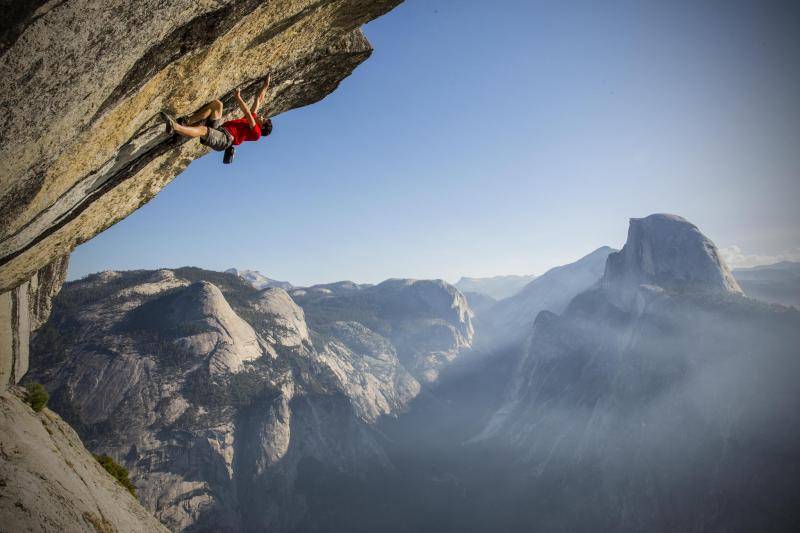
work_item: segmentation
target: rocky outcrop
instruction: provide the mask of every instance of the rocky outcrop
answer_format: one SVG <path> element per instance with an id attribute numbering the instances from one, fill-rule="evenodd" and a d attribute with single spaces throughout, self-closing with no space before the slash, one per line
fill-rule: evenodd
<path id="1" fill-rule="evenodd" d="M 268 340 L 273 344 L 295 347 L 310 343 L 309 331 L 305 319 L 305 315 L 303 311 L 282 288 L 272 287 L 261 291 L 251 304 L 252 309 L 267 316 L 270 323 L 264 325 L 263 330 L 270 333 Z"/>
<path id="2" fill-rule="evenodd" d="M 273 287 L 258 291 L 246 279 L 230 274 L 186 268 L 177 270 L 105 272 L 68 284 L 56 299 L 52 317 L 35 336 L 32 377 L 44 383 L 53 395 L 52 403 L 85 438 L 90 449 L 113 456 L 128 467 L 143 504 L 173 530 L 228 531 L 259 530 L 290 531 L 307 518 L 307 497 L 296 487 L 306 481 L 309 466 L 357 477 L 372 468 L 389 468 L 374 424 L 382 417 L 397 417 L 423 389 L 416 375 L 432 360 L 437 371 L 468 347 L 472 332 L 468 307 L 459 292 L 441 281 L 393 280 L 373 287 L 344 283 L 306 291 L 314 296 L 297 304 L 285 290 Z"/>
<path id="3" fill-rule="evenodd" d="M 626 243 L 622 250 L 609 256 L 603 282 L 604 286 L 621 290 L 642 285 L 652 285 L 671 291 L 719 292 L 741 294 L 741 289 L 721 257 L 714 243 L 702 234 L 697 227 L 679 216 L 666 214 L 655 214 L 641 219 L 631 218 Z"/>
<path id="4" fill-rule="evenodd" d="M 133 496 L 105 471 L 83 444 L 73 429 L 56 414 L 47 408 L 36 414 L 23 400 L 25 392 L 15 387 L 0 393 L 0 494 L 0 515 L 2 522 L 0 529 L 6 531 L 123 532 L 168 532 Z"/>
<path id="5" fill-rule="evenodd" d="M 370 55 L 372 49 L 358 27 L 398 5 L 401 0 L 300 0 L 273 2 L 230 0 L 200 3 L 190 0 L 129 2 L 121 1 L 95 2 L 80 0 L 45 2 L 30 0 L 13 4 L 1 25 L 0 88 L 4 101 L 4 126 L 0 132 L 0 308 L 0 366 L 3 372 L 1 386 L 22 376 L 7 369 L 20 366 L 26 347 L 11 352 L 11 344 L 26 345 L 28 332 L 23 316 L 13 325 L 12 300 L 20 298 L 7 292 L 33 280 L 37 272 L 146 203 L 206 149 L 197 143 L 167 136 L 157 114 L 163 109 L 186 116 L 207 101 L 219 98 L 233 111 L 233 90 L 238 87 L 248 99 L 269 71 L 274 78 L 265 103 L 271 116 L 316 102 L 334 90 L 342 79 Z M 48 118 L 30 122 L 32 116 Z"/>
<path id="6" fill-rule="evenodd" d="M 68 261 L 68 256 L 65 255 L 39 269 L 29 280 L 10 291 L 0 294 L 0 391 L 7 385 L 16 383 L 26 374 L 29 363 L 29 335 L 44 322 L 49 315 L 53 297 L 60 289 L 66 277 Z"/>
<path id="7" fill-rule="evenodd" d="M 374 332 L 359 322 L 344 322 L 338 321 L 326 325 L 319 330 L 329 338 L 319 356 L 319 361 L 325 364 L 344 390 L 349 391 L 348 395 L 358 416 L 369 422 L 374 422 L 382 415 L 393 415 L 401 412 L 410 401 L 418 395 L 421 389 L 420 384 L 399 361 L 396 347 L 384 337 Z"/>
<path id="8" fill-rule="evenodd" d="M 256 333 L 250 325 L 236 314 L 225 299 L 220 290 L 213 284 L 200 281 L 156 302 L 138 309 L 128 318 L 134 323 L 133 328 L 148 329 L 153 326 L 167 331 L 186 332 L 180 337 L 176 349 L 198 355 L 207 360 L 208 367 L 210 374 L 225 373 L 234 373 L 240 371 L 245 362 L 254 360 L 266 354 L 269 347 Z"/>

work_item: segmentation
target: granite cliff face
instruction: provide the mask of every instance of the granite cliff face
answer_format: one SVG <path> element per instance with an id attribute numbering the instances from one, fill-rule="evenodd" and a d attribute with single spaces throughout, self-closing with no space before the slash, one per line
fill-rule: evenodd
<path id="1" fill-rule="evenodd" d="M 357 477 L 373 470 L 391 468 L 374 424 L 381 416 L 398 416 L 421 391 L 423 382 L 470 346 L 472 331 L 469 311 L 459 292 L 443 282 L 396 280 L 365 287 L 345 283 L 295 290 L 300 307 L 287 292 L 274 286 L 260 291 L 236 275 L 189 269 L 101 273 L 67 285 L 57 298 L 51 320 L 35 335 L 32 377 L 44 383 L 53 395 L 52 404 L 74 425 L 93 451 L 110 454 L 128 467 L 143 504 L 173 530 L 212 531 L 287 531 L 321 518 L 307 515 L 308 503 L 303 486 L 329 471 Z"/>
<path id="2" fill-rule="evenodd" d="M 97 460 L 86 450 L 75 431 L 56 414 L 47 408 L 36 414 L 23 400 L 25 392 L 16 387 L 0 393 L 0 514 L 2 520 L 0 527 L 3 531 L 124 532 L 165 532 L 169 531 L 138 504 L 136 499 L 101 467 Z"/>
<path id="3" fill-rule="evenodd" d="M 37 299 L 47 293 L 33 289 L 40 271 L 58 262 L 75 247 L 136 210 L 207 150 L 198 143 L 167 136 L 157 114 L 164 108 L 178 115 L 187 115 L 206 102 L 219 97 L 233 111 L 233 90 L 238 87 L 248 99 L 269 71 L 274 77 L 265 104 L 271 115 L 316 102 L 334 90 L 342 79 L 371 54 L 371 47 L 358 27 L 395 7 L 402 0 L 287 0 L 269 3 L 256 0 L 100 2 L 82 0 L 52 1 L 30 0 L 6 5 L 0 29 L 0 90 L 4 103 L 4 126 L 0 132 L 0 346 L 1 388 L 20 379 L 26 365 L 28 324 L 36 321 L 25 310 L 32 291 Z M 47 118 L 32 122 L 33 116 Z"/>
<path id="4" fill-rule="evenodd" d="M 697 227 L 679 216 L 666 214 L 655 214 L 641 219 L 631 219 L 626 243 L 622 250 L 613 254 L 609 258 L 603 281 L 605 287 L 615 287 L 620 290 L 643 285 L 653 285 L 666 290 L 742 294 L 741 289 L 721 257 L 714 243 L 702 234 Z"/>
<path id="5" fill-rule="evenodd" d="M 31 333 L 43 323 L 49 315 L 52 303 L 52 298 L 59 290 L 67 275 L 68 256 L 62 256 L 37 271 L 30 279 L 11 290 L 0 294 L 0 391 L 10 384 L 18 383 L 27 372 L 29 359 L 29 340 Z"/>

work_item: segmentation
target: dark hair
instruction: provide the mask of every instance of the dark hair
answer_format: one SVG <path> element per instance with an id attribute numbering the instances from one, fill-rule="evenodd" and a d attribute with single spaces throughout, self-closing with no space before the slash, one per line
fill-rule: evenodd
<path id="1" fill-rule="evenodd" d="M 267 136 L 271 134 L 273 127 L 271 119 L 267 118 L 263 121 L 261 128 L 262 132 L 262 135 Z"/>

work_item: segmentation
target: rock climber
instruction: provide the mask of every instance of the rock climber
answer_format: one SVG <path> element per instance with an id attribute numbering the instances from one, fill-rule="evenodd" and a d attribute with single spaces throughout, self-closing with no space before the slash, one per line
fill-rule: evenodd
<path id="1" fill-rule="evenodd" d="M 258 110 L 262 103 L 270 84 L 271 75 L 268 75 L 255 97 L 252 105 L 248 108 L 241 96 L 239 88 L 235 90 L 235 99 L 243 115 L 239 118 L 222 122 L 223 104 L 220 100 L 214 100 L 204 105 L 189 117 L 177 120 L 166 112 L 161 112 L 168 126 L 168 130 L 190 138 L 200 138 L 200 143 L 218 151 L 226 151 L 226 163 L 229 158 L 227 151 L 231 151 L 231 158 L 233 146 L 237 146 L 246 141 L 257 141 L 263 136 L 268 136 L 272 130 L 272 121 L 264 114 L 258 114 Z"/>

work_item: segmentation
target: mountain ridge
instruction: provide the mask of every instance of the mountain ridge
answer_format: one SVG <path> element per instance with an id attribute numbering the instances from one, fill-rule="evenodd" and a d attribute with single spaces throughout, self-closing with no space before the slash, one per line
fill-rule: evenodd
<path id="1" fill-rule="evenodd" d="M 152 271 L 106 272 L 66 284 L 55 302 L 50 321 L 34 336 L 35 366 L 31 374 L 52 392 L 52 403 L 84 437 L 93 451 L 110 455 L 128 468 L 143 504 L 172 529 L 229 530 L 286 530 L 305 517 L 302 494 L 294 492 L 309 461 L 322 467 L 356 472 L 389 467 L 374 422 L 382 417 L 396 417 L 453 360 L 469 348 L 472 336 L 471 314 L 458 290 L 441 281 L 395 279 L 373 286 L 340 285 L 340 294 L 321 292 L 297 301 L 279 286 L 258 290 L 240 276 L 191 268 Z M 349 310 L 345 317 L 334 310 L 343 307 Z"/>
<path id="2" fill-rule="evenodd" d="M 485 295 L 497 300 L 501 300 L 510 297 L 517 293 L 526 285 L 537 277 L 534 275 L 499 275 L 490 277 L 462 277 L 453 285 L 462 292 L 472 292 Z"/>
<path id="3" fill-rule="evenodd" d="M 762 301 L 800 308 L 800 263 L 783 261 L 778 263 L 747 268 L 736 269 L 732 272 L 738 283 L 746 295 L 753 297 Z"/>
<path id="4" fill-rule="evenodd" d="M 492 343 L 496 339 L 503 339 L 504 343 L 511 344 L 525 337 L 539 312 L 545 310 L 559 313 L 564 310 L 571 299 L 582 291 L 599 282 L 605 270 L 606 259 L 614 250 L 606 245 L 598 248 L 574 262 L 552 268 L 529 283 L 513 296 L 498 302 L 488 309 L 478 320 L 479 333 L 489 338 L 482 343 Z"/>

